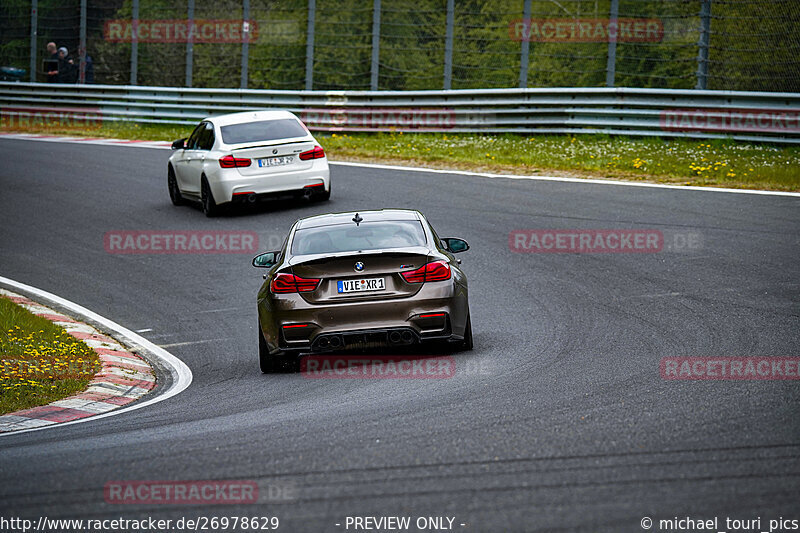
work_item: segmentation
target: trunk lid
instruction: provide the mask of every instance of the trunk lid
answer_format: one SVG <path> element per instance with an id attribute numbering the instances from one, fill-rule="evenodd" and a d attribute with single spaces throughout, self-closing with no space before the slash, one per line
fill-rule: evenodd
<path id="1" fill-rule="evenodd" d="M 251 159 L 251 165 L 247 167 L 236 167 L 240 174 L 244 176 L 248 176 L 306 170 L 313 165 L 314 160 L 300 160 L 299 154 L 313 149 L 317 144 L 313 139 L 289 142 L 273 143 L 264 143 L 232 149 L 233 157 Z"/>
<path id="2" fill-rule="evenodd" d="M 317 278 L 322 280 L 316 291 L 300 293 L 307 302 L 315 304 L 407 298 L 416 294 L 422 288 L 422 283 L 407 283 L 400 273 L 417 269 L 429 261 L 429 249 L 422 247 L 411 247 L 398 250 L 370 252 L 352 252 L 321 256 L 297 256 L 291 260 L 291 269 L 295 275 L 305 278 Z M 339 282 L 359 282 L 363 280 L 383 280 L 384 289 L 353 292 L 339 292 Z M 363 263 L 363 270 L 357 272 L 355 268 L 356 263 Z M 343 283 L 343 289 L 352 288 L 353 283 Z"/>

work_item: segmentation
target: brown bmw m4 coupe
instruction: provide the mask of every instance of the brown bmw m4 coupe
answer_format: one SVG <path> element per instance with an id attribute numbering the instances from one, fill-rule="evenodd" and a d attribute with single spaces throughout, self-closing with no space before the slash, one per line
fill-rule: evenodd
<path id="1" fill-rule="evenodd" d="M 467 279 L 454 255 L 470 248 L 465 240 L 454 238 L 440 238 L 422 214 L 412 210 L 388 209 L 319 215 L 300 219 L 291 228 L 281 250 L 261 254 L 253 259 L 253 266 L 268 269 L 258 294 L 259 354 L 261 370 L 266 373 L 278 370 L 288 358 L 304 353 L 320 353 L 357 349 L 409 346 L 424 343 L 450 343 L 457 348 L 472 350 L 472 338 Z"/>

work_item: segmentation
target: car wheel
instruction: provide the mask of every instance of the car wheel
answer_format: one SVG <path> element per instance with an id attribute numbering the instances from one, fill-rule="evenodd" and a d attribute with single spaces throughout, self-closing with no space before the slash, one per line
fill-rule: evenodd
<path id="1" fill-rule="evenodd" d="M 213 197 L 213 193 L 212 193 L 205 177 L 203 177 L 201 188 L 201 199 L 203 212 L 208 217 L 214 217 L 219 213 L 219 209 Z"/>
<path id="2" fill-rule="evenodd" d="M 173 167 L 170 165 L 168 168 L 168 188 L 171 201 L 174 206 L 179 206 L 184 204 L 184 200 L 179 189 Z"/>
<path id="3" fill-rule="evenodd" d="M 461 347 L 463 351 L 469 351 L 473 350 L 473 339 L 470 314 L 468 314 L 464 334 L 464 339 Z"/>
<path id="4" fill-rule="evenodd" d="M 267 344 L 264 338 L 259 324 L 257 327 L 259 340 L 259 358 L 260 368 L 262 373 L 274 373 L 280 371 L 284 366 L 287 361 L 286 357 L 283 353 L 270 354 Z"/>

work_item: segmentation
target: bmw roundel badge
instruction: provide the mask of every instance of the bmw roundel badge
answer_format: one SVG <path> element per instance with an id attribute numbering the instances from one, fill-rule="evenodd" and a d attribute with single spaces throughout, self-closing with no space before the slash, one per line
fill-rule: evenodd
<path id="1" fill-rule="evenodd" d="M 364 267 L 364 266 L 363 262 L 359 262 L 356 262 L 354 266 L 355 271 L 359 272 L 363 271 Z"/>

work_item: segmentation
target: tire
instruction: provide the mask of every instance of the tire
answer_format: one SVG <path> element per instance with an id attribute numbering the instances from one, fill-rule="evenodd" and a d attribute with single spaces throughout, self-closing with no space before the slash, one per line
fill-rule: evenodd
<path id="1" fill-rule="evenodd" d="M 168 168 L 168 189 L 171 201 L 174 206 L 182 206 L 185 202 L 178 186 L 174 170 L 171 164 Z"/>
<path id="2" fill-rule="evenodd" d="M 467 320 L 464 333 L 464 338 L 461 347 L 462 351 L 473 351 L 473 337 L 471 323 L 471 318 L 468 312 Z"/>
<path id="3" fill-rule="evenodd" d="M 271 373 L 275 373 L 282 370 L 287 360 L 286 356 L 280 353 L 270 354 L 259 325 L 257 326 L 259 342 L 259 362 L 261 372 L 266 374 Z"/>
<path id="4" fill-rule="evenodd" d="M 213 193 L 212 193 L 205 177 L 203 177 L 201 187 L 201 203 L 204 214 L 208 217 L 216 217 L 219 213 L 219 209 L 213 197 Z"/>
<path id="5" fill-rule="evenodd" d="M 330 199 L 332 187 L 331 183 L 328 190 L 321 193 L 315 195 L 314 199 L 317 201 L 327 201 Z"/>

